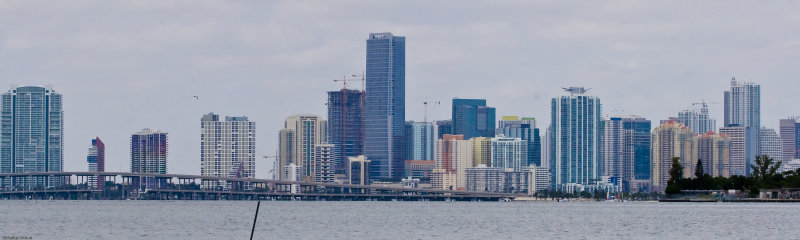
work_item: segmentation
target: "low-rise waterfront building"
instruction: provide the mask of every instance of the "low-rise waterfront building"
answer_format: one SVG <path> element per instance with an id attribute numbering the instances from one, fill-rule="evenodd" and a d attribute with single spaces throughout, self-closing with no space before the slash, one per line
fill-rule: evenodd
<path id="1" fill-rule="evenodd" d="M 515 170 L 511 168 L 506 168 L 502 173 L 503 178 L 502 185 L 502 192 L 509 193 L 515 193 L 528 194 L 529 192 L 531 172 L 528 168 L 520 171 Z"/>
<path id="2" fill-rule="evenodd" d="M 474 191 L 497 192 L 502 192 L 503 178 L 502 169 L 498 168 L 490 167 L 484 164 L 480 164 L 479 166 L 466 168 L 466 191 Z"/>
<path id="3" fill-rule="evenodd" d="M 431 184 L 432 189 L 451 190 L 455 190 L 456 180 L 456 173 L 443 169 L 437 168 L 432 171 L 431 176 Z"/>
<path id="4" fill-rule="evenodd" d="M 436 168 L 436 161 L 418 160 L 406 160 L 405 165 L 406 177 L 421 178 L 430 178 L 430 173 L 431 175 L 432 170 Z"/>
<path id="5" fill-rule="evenodd" d="M 529 169 L 531 173 L 529 177 L 529 195 L 539 191 L 545 190 L 550 188 L 550 184 L 551 176 L 549 169 L 545 167 L 539 167 L 532 164 Z"/>
<path id="6" fill-rule="evenodd" d="M 364 155 L 360 155 L 355 157 L 348 157 L 349 165 L 348 171 L 346 175 L 348 176 L 350 184 L 359 185 L 370 185 L 370 179 L 369 170 L 370 168 L 371 160 L 366 159 Z"/>

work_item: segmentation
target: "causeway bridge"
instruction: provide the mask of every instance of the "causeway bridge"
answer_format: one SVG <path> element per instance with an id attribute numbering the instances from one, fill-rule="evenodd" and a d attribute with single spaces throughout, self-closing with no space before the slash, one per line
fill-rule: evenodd
<path id="1" fill-rule="evenodd" d="M 6 186 L 0 189 L 0 199 L 38 199 L 91 200 L 97 199 L 164 200 L 274 200 L 341 201 L 507 201 L 523 195 L 516 194 L 485 192 L 472 192 L 385 186 L 380 184 L 370 185 L 359 185 L 328 183 L 285 181 L 268 179 L 219 177 L 179 174 L 165 174 L 114 172 L 32 172 L 28 173 L 0 173 L 0 183 L 22 179 L 59 179 L 64 185 L 53 187 L 12 187 Z M 92 178 L 99 182 L 107 182 L 99 188 L 89 184 Z"/>

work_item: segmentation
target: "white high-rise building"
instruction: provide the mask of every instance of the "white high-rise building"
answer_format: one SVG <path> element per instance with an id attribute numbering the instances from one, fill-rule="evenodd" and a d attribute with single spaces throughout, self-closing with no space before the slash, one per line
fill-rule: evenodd
<path id="1" fill-rule="evenodd" d="M 760 129 L 760 85 L 750 82 L 739 82 L 732 78 L 730 91 L 725 91 L 724 96 L 724 103 L 725 127 L 737 126 L 748 127 L 758 130 Z"/>
<path id="2" fill-rule="evenodd" d="M 678 113 L 678 122 L 683 124 L 690 128 L 694 134 L 703 134 L 708 132 L 712 132 L 716 131 L 716 121 L 709 116 L 709 112 L 707 104 L 703 101 L 698 103 L 694 103 L 693 106 Z M 698 108 L 697 106 L 701 106 Z"/>
<path id="3" fill-rule="evenodd" d="M 778 134 L 774 129 L 761 128 L 760 132 L 759 151 L 759 155 L 766 155 L 775 160 L 776 161 L 783 161 L 783 146 L 782 140 Z"/>
<path id="4" fill-rule="evenodd" d="M 335 162 L 337 158 L 335 152 L 334 145 L 330 144 L 319 144 L 314 147 L 314 159 L 311 165 L 312 170 L 313 174 L 313 178 L 314 182 L 323 183 L 333 183 L 335 179 Z"/>
<path id="5" fill-rule="evenodd" d="M 36 86 L 13 86 L 8 92 L 2 94 L 2 103 L 0 135 L 0 173 L 47 172 L 59 172 L 63 171 L 64 156 L 63 151 L 64 115 L 62 107 L 62 95 L 54 90 L 49 86 L 44 87 Z M 0 189 L 16 186 L 25 188 L 38 187 L 53 187 L 61 185 L 61 177 L 24 177 L 6 178 L 0 181 Z"/>
<path id="6" fill-rule="evenodd" d="M 580 87 L 564 88 L 570 95 L 553 98 L 551 104 L 551 122 L 548 145 L 549 149 L 550 166 L 553 173 L 553 182 L 555 189 L 561 189 L 564 184 L 571 183 L 586 185 L 593 184 L 600 178 L 601 170 L 599 154 L 600 150 L 601 122 L 602 118 L 600 98 L 586 94 L 587 89 Z"/>
<path id="7" fill-rule="evenodd" d="M 749 165 L 752 164 L 755 157 L 760 149 L 759 145 L 760 139 L 760 85 L 750 82 L 739 82 L 732 78 L 730 91 L 724 91 L 724 127 L 741 127 L 748 133 L 739 133 L 745 139 L 737 140 L 735 135 L 728 134 L 731 138 L 732 145 L 740 141 L 744 141 L 743 146 L 749 148 L 741 158 L 747 160 L 744 162 L 737 162 L 739 158 L 733 153 L 737 147 L 731 146 L 731 159 L 736 168 L 732 174 L 737 175 L 748 175 L 750 171 Z M 736 164 L 744 165 L 744 169 L 735 166 Z M 729 129 L 725 131 L 733 131 Z M 734 131 L 739 132 L 739 129 Z"/>
<path id="8" fill-rule="evenodd" d="M 237 178 L 255 178 L 255 170 L 256 126 L 255 122 L 249 121 L 247 117 L 225 117 L 224 121 L 220 121 L 219 116 L 213 113 L 207 113 L 201 119 L 201 132 L 200 136 L 201 152 L 201 176 Z M 222 180 L 218 181 L 203 181 L 203 187 L 207 189 L 221 188 L 228 189 L 232 187 L 232 184 Z M 244 188 L 249 189 L 253 186 L 249 185 Z"/>
<path id="9" fill-rule="evenodd" d="M 515 171 L 522 171 L 524 167 L 527 167 L 528 159 L 528 141 L 517 138 L 508 138 L 501 134 L 491 140 L 492 148 L 491 152 L 492 158 L 492 167 L 503 169 L 511 168 Z"/>

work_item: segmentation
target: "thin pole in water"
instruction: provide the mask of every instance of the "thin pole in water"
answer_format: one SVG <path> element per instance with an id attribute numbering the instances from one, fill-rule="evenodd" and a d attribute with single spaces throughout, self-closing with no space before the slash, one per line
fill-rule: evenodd
<path id="1" fill-rule="evenodd" d="M 250 240 L 252 240 L 254 235 L 254 232 L 257 220 L 259 210 L 260 206 L 260 201 L 258 201 L 257 206 L 256 212 L 255 214 L 254 221 L 251 232 Z"/>

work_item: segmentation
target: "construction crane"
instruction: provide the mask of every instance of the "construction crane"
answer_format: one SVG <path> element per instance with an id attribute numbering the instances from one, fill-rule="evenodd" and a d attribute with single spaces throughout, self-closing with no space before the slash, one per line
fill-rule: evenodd
<path id="1" fill-rule="evenodd" d="M 707 107 L 707 104 L 721 104 L 718 102 L 707 102 L 703 99 L 702 98 L 700 102 L 696 102 L 692 103 L 693 106 L 700 105 L 705 106 L 703 107 Z"/>
<path id="2" fill-rule="evenodd" d="M 703 99 L 702 98 L 700 102 L 696 102 L 692 103 L 692 107 L 699 105 L 701 105 L 701 113 L 703 113 L 707 114 L 708 112 L 708 104 L 720 104 L 717 102 L 708 102 L 708 103 Z"/>
<path id="3" fill-rule="evenodd" d="M 262 158 L 267 159 L 273 158 L 275 159 L 275 163 L 272 170 L 268 171 L 268 175 L 270 173 L 272 173 L 272 179 L 275 180 L 276 173 L 274 172 L 278 169 L 275 169 L 280 167 L 278 166 L 277 165 L 278 159 L 278 155 L 277 150 L 274 156 L 262 156 Z"/>
<path id="4" fill-rule="evenodd" d="M 363 91 L 361 92 L 365 92 L 365 72 L 364 74 L 363 70 L 361 74 L 353 74 L 350 76 L 355 77 L 361 77 L 362 86 L 361 90 Z"/>
<path id="5" fill-rule="evenodd" d="M 348 89 L 349 86 L 348 81 L 354 81 L 351 79 L 347 79 L 346 75 L 345 77 L 344 75 L 342 79 L 333 79 L 334 82 L 341 82 L 343 83 L 343 87 L 342 90 Z"/>

